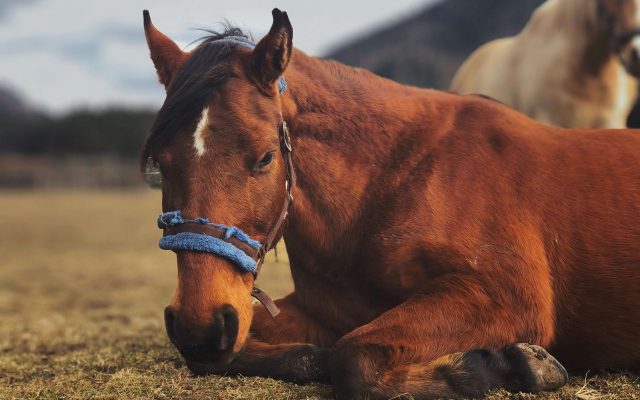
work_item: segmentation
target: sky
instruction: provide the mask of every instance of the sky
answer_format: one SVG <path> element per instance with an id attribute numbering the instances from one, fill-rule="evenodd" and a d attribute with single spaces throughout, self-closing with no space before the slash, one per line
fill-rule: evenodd
<path id="1" fill-rule="evenodd" d="M 149 9 L 154 25 L 184 48 L 202 34 L 196 29 L 216 27 L 222 21 L 226 20 L 247 30 L 258 39 L 267 32 L 271 24 L 271 9 L 277 7 L 288 12 L 294 31 L 294 46 L 311 55 L 322 55 L 339 45 L 371 31 L 388 25 L 422 9 L 435 0 L 377 0 L 357 1 L 335 0 L 312 1 L 300 0 L 281 0 L 277 2 L 265 0 L 112 0 L 105 1 L 79 0 L 0 0 L 0 85 L 16 90 L 31 105 L 53 113 L 61 113 L 77 108 L 96 108 L 120 105 L 143 107 L 158 107 L 164 99 L 164 89 L 158 84 L 145 42 L 142 24 L 142 9 Z"/>

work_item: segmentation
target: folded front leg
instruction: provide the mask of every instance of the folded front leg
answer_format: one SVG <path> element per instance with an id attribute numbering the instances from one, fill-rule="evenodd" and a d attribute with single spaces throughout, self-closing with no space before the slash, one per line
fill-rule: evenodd
<path id="1" fill-rule="evenodd" d="M 272 317 L 261 304 L 257 304 L 254 309 L 254 314 L 251 329 L 252 337 L 261 341 L 272 344 L 295 343 L 307 343 L 316 345 L 325 348 L 331 347 L 341 336 L 336 332 L 318 321 L 300 306 L 295 293 L 292 293 L 281 299 L 275 301 L 281 311 L 276 317 Z"/>
<path id="2" fill-rule="evenodd" d="M 541 347 L 516 343 L 525 341 L 543 345 L 549 334 L 543 330 L 547 316 L 540 313 L 545 308 L 536 304 L 533 297 L 530 303 L 519 300 L 522 294 L 501 287 L 502 293 L 495 292 L 491 286 L 473 277 L 448 276 L 445 281 L 433 284 L 434 290 L 427 294 L 416 295 L 404 303 L 386 312 L 370 323 L 355 330 L 341 339 L 330 353 L 329 372 L 338 399 L 386 399 L 406 394 L 418 399 L 482 397 L 488 390 L 500 388 L 516 391 L 535 392 L 559 388 L 566 383 L 567 375 L 563 367 Z"/>
<path id="3" fill-rule="evenodd" d="M 187 361 L 187 365 L 192 372 L 197 375 L 211 374 L 253 376 L 267 377 L 297 383 L 328 382 L 327 355 L 328 351 L 312 344 L 304 344 L 300 343 L 271 345 L 254 339 L 249 339 L 243 350 L 237 355 L 231 363 L 224 365 L 216 365 L 192 362 Z"/>

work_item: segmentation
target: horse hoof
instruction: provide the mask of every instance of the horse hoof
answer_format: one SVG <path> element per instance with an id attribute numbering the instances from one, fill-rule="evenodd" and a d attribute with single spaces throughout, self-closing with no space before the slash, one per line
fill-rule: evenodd
<path id="1" fill-rule="evenodd" d="M 525 391 L 532 392 L 550 391 L 558 389 L 566 384 L 568 380 L 568 374 L 565 368 L 552 356 L 543 348 L 539 346 L 523 343 L 519 343 L 509 346 L 508 352 L 514 351 L 519 353 L 523 358 L 528 370 L 522 382 Z"/>

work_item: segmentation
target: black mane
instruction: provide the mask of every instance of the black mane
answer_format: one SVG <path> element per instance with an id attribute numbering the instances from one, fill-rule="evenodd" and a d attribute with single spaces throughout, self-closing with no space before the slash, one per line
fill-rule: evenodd
<path id="1" fill-rule="evenodd" d="M 153 156 L 155 151 L 164 145 L 175 134 L 189 124 L 196 125 L 197 119 L 215 88 L 225 83 L 233 74 L 228 67 L 228 61 L 235 44 L 229 41 L 221 40 L 231 36 L 250 38 L 241 29 L 234 27 L 227 27 L 223 33 L 207 30 L 208 35 L 198 40 L 200 43 L 171 83 L 165 100 L 156 117 L 141 153 L 141 167 L 144 172 L 148 158 Z"/>

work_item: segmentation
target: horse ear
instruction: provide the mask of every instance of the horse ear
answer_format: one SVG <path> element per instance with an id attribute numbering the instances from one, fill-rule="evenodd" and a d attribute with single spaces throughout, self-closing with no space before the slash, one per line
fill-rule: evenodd
<path id="1" fill-rule="evenodd" d="M 257 45 L 251 56 L 251 66 L 252 72 L 260 85 L 269 90 L 274 90 L 275 83 L 284 72 L 291 58 L 293 29 L 286 12 L 283 12 L 276 8 L 272 10 L 273 23 L 269 32 Z"/>
<path id="2" fill-rule="evenodd" d="M 155 66 L 158 76 L 160 82 L 167 88 L 170 84 L 173 78 L 184 62 L 187 53 L 183 52 L 176 43 L 155 28 L 151 21 L 150 15 L 148 11 L 144 9 L 143 14 L 144 27 L 146 40 L 150 51 L 151 58 Z"/>

